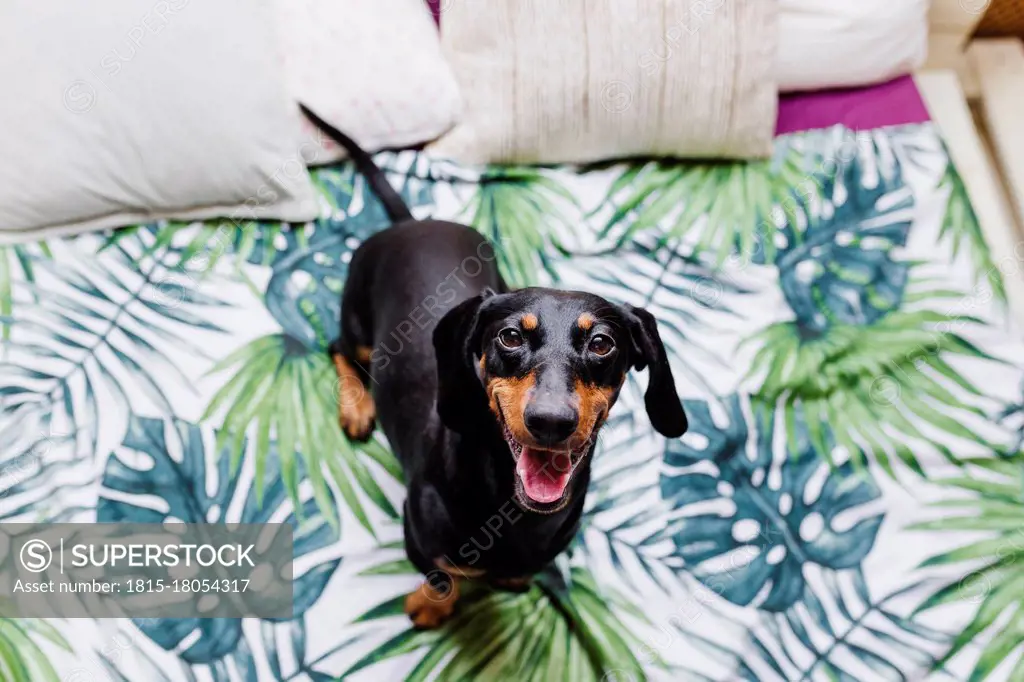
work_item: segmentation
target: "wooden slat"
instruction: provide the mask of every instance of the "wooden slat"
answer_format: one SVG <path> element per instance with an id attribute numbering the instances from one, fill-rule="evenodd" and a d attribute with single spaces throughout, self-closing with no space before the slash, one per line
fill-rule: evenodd
<path id="1" fill-rule="evenodd" d="M 981 92 L 984 119 L 1001 171 L 1019 220 L 1024 220 L 1024 44 L 1014 38 L 980 39 L 972 41 L 968 50 L 968 57 L 977 76 Z"/>
<path id="2" fill-rule="evenodd" d="M 955 34 L 938 32 L 931 32 L 929 36 L 928 55 L 925 63 L 921 70 L 951 70 L 955 72 L 967 98 L 972 100 L 980 97 L 980 89 L 974 71 L 973 66 L 969 61 L 963 47 L 963 38 Z"/>
<path id="3" fill-rule="evenodd" d="M 1024 324 L 1024 248 L 1002 189 L 999 178 L 976 129 L 966 100 L 956 74 L 951 71 L 927 71 L 916 75 L 915 80 L 932 118 L 943 138 L 953 161 L 961 176 L 979 221 L 982 232 L 991 251 L 993 259 L 1003 272 L 1010 310 L 1019 324 Z"/>

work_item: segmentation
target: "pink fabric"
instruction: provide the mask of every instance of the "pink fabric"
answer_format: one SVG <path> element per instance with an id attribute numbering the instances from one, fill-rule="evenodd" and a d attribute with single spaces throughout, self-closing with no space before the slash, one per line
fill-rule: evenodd
<path id="1" fill-rule="evenodd" d="M 838 124 L 854 130 L 864 130 L 896 125 L 929 121 L 930 117 L 911 76 L 904 76 L 879 85 L 856 88 L 784 95 L 780 97 L 776 135 L 812 129 L 825 128 Z"/>
<path id="2" fill-rule="evenodd" d="M 819 91 L 784 95 L 780 97 L 776 130 L 777 135 L 813 129 L 827 128 L 839 124 L 854 130 L 864 130 L 896 125 L 929 121 L 929 114 L 911 77 L 903 76 L 882 84 L 867 87 Z M 439 26 L 444 4 L 458 0 L 427 0 Z"/>

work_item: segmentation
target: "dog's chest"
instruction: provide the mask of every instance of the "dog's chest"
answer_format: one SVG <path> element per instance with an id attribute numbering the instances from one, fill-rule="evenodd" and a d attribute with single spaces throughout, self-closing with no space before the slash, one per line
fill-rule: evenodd
<path id="1" fill-rule="evenodd" d="M 436 559 L 461 568 L 484 572 L 491 577 L 501 577 L 533 575 L 541 570 L 566 548 L 574 533 L 578 523 L 558 516 L 542 517 L 524 512 L 511 500 L 496 509 L 490 516 L 482 517 L 479 523 L 459 524 L 463 527 L 457 535 L 460 539 L 455 546 L 449 546 L 449 553 Z"/>

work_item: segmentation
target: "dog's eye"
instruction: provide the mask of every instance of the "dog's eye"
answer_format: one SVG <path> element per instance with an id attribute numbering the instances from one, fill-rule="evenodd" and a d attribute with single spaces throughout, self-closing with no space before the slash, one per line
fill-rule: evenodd
<path id="1" fill-rule="evenodd" d="M 601 334 L 597 334 L 591 339 L 588 346 L 589 351 L 599 356 L 607 356 L 614 348 L 614 342 L 607 336 Z"/>
<path id="2" fill-rule="evenodd" d="M 524 342 L 523 336 L 521 334 L 518 330 L 511 328 L 507 328 L 500 331 L 498 335 L 498 338 L 501 345 L 508 349 L 516 349 L 522 346 Z"/>

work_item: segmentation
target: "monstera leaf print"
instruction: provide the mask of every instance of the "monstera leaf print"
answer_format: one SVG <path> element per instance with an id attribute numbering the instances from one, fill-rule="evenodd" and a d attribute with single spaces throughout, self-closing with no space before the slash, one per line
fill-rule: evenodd
<path id="1" fill-rule="evenodd" d="M 919 611 L 923 612 L 956 602 L 965 602 L 977 606 L 973 619 L 955 638 L 952 645 L 936 665 L 942 666 L 963 652 L 968 645 L 980 642 L 982 649 L 969 678 L 970 682 L 986 680 L 1001 666 L 1013 681 L 1024 678 L 1024 529 L 1024 452 L 1008 458 L 971 459 L 967 462 L 962 476 L 935 481 L 940 485 L 969 496 L 935 502 L 935 507 L 945 512 L 942 518 L 909 526 L 911 530 L 933 532 L 970 532 L 978 534 L 973 542 L 928 558 L 921 567 L 957 567 L 956 578 L 920 604 Z"/>
<path id="2" fill-rule="evenodd" d="M 945 633 L 923 624 L 913 615 L 910 604 L 926 590 L 923 581 L 914 583 L 878 598 L 869 591 L 863 572 L 859 568 L 840 578 L 823 573 L 819 590 L 806 589 L 801 598 L 801 604 L 782 613 L 763 613 L 757 624 L 748 630 L 744 651 L 737 668 L 737 677 L 748 682 L 787 682 L 791 680 L 882 680 L 898 682 L 910 679 L 924 679 L 948 646 L 949 638 Z"/>
<path id="3" fill-rule="evenodd" d="M 720 266 L 737 247 L 740 256 L 749 262 L 755 253 L 759 233 L 771 254 L 776 224 L 773 216 L 780 212 L 795 219 L 797 207 L 818 192 L 813 183 L 807 183 L 807 167 L 811 167 L 802 151 L 778 141 L 773 158 L 763 161 L 687 164 L 663 161 L 628 167 L 612 185 L 604 202 L 616 205 L 614 212 L 599 234 L 600 238 L 612 238 L 618 246 L 626 245 L 642 232 L 653 230 L 659 233 L 659 246 L 694 232 L 699 233 L 693 253 L 714 252 L 713 261 Z M 806 195 L 797 193 L 805 184 Z"/>
<path id="4" fill-rule="evenodd" d="M 865 451 L 894 477 L 893 456 L 918 474 L 925 474 L 912 441 L 925 441 L 948 459 L 955 459 L 948 445 L 925 436 L 922 425 L 971 441 L 979 440 L 952 412 L 984 417 L 985 410 L 956 397 L 957 388 L 975 397 L 981 393 L 949 361 L 951 356 L 993 359 L 952 330 L 981 321 L 970 316 L 919 309 L 918 301 L 927 300 L 933 307 L 957 294 L 909 279 L 910 264 L 896 260 L 892 250 L 905 244 L 910 224 L 911 195 L 908 187 L 899 188 L 899 162 L 869 164 L 856 154 L 822 185 L 827 202 L 806 217 L 806 226 L 787 224 L 780 232 L 776 259 L 782 291 L 796 319 L 771 326 L 754 338 L 761 344 L 747 376 L 761 382 L 758 397 L 770 405 L 782 400 L 790 422 L 799 410 L 807 422 L 829 423 L 837 441 L 860 459 Z M 814 433 L 811 440 L 820 452 L 828 451 Z"/>
<path id="5" fill-rule="evenodd" d="M 597 586 L 592 575 L 582 568 L 569 569 L 567 575 L 553 566 L 535 578 L 532 588 L 524 594 L 496 592 L 480 584 L 465 583 L 454 618 L 440 630 L 420 631 L 405 629 L 363 657 L 344 673 L 341 679 L 388 659 L 413 652 L 422 652 L 422 657 L 405 679 L 410 682 L 429 680 L 509 679 L 522 680 L 610 680 L 615 673 L 626 679 L 646 679 L 634 652 L 640 643 L 620 619 L 619 611 L 643 622 L 643 614 L 625 599 Z M 405 595 L 400 595 L 366 612 L 357 622 L 373 622 L 390 618 L 408 619 L 402 611 Z M 415 571 L 404 559 L 369 570 L 367 574 Z"/>
<path id="6" fill-rule="evenodd" d="M 315 169 L 310 175 L 325 199 L 334 217 L 360 215 L 368 226 L 388 223 L 389 219 L 383 205 L 366 182 L 365 178 L 352 163 Z M 431 205 L 433 179 L 430 172 L 431 166 L 430 159 L 419 153 L 404 152 L 376 154 L 375 160 L 410 208 Z"/>
<path id="7" fill-rule="evenodd" d="M 901 186 L 898 163 L 891 170 L 876 164 L 870 186 L 863 185 L 864 171 L 860 158 L 856 156 L 841 166 L 839 172 L 821 178 L 821 191 L 824 201 L 818 215 L 811 209 L 805 215 L 806 227 L 801 229 L 800 221 L 788 221 L 775 236 L 777 250 L 774 261 L 779 270 L 782 291 L 800 326 L 809 334 L 819 334 L 836 324 L 857 325 L 870 324 L 899 306 L 910 265 L 893 260 L 892 249 L 906 243 L 912 219 L 913 198 L 909 187 Z"/>
<path id="8" fill-rule="evenodd" d="M 740 397 L 734 394 L 722 400 L 728 425 L 717 427 L 708 402 L 684 401 L 692 435 L 668 443 L 665 452 L 665 471 L 661 478 L 662 497 L 673 505 L 679 515 L 663 532 L 672 539 L 689 572 L 731 602 L 742 605 L 755 604 L 766 611 L 783 611 L 798 601 L 805 590 L 804 566 L 812 564 L 835 571 L 857 567 L 873 546 L 883 514 L 866 514 L 848 530 L 837 530 L 834 521 L 843 512 L 864 507 L 881 497 L 879 489 L 868 476 L 856 474 L 848 461 L 832 471 L 814 451 L 807 434 L 809 428 L 828 429 L 823 425 L 788 424 L 798 448 L 778 457 L 774 453 L 775 414 L 759 411 L 754 429 L 749 428 Z M 687 506 L 715 500 L 726 502 L 732 513 L 685 515 Z M 816 495 L 807 494 L 812 478 L 822 481 Z M 691 468 L 697 463 L 711 465 L 711 470 Z M 687 444 L 698 439 L 700 447 Z"/>
<path id="9" fill-rule="evenodd" d="M 337 335 L 341 292 L 351 254 L 367 237 L 389 226 L 390 222 L 382 205 L 362 178 L 349 164 L 339 169 L 322 169 L 314 175 L 334 208 L 330 215 L 303 227 L 262 234 L 261 238 L 253 238 L 249 258 L 256 262 L 269 262 L 272 273 L 265 292 L 265 305 L 286 333 L 312 350 L 320 351 Z M 429 185 L 414 177 L 407 176 L 402 184 L 397 187 L 402 198 L 413 209 L 430 201 Z"/>
<path id="10" fill-rule="evenodd" d="M 580 211 L 575 197 L 545 170 L 525 167 L 491 167 L 480 176 L 478 188 L 459 215 L 496 245 L 498 267 L 505 281 L 513 288 L 541 284 L 540 275 L 544 272 L 552 281 L 557 281 L 557 274 L 553 266 L 551 245 L 558 245 L 560 231 L 571 230 L 576 219 L 566 213 Z"/>
<path id="11" fill-rule="evenodd" d="M 265 293 L 265 303 L 269 311 L 289 336 L 297 340 L 310 349 L 323 349 L 337 336 L 341 293 L 347 272 L 347 263 L 361 239 L 357 237 L 360 220 L 335 221 L 323 220 L 316 222 L 308 235 L 305 229 L 290 230 L 276 235 L 280 248 L 272 266 L 272 274 Z"/>
<path id="12" fill-rule="evenodd" d="M 819 666 L 837 679 L 865 679 L 868 671 L 884 679 L 899 678 L 900 670 L 927 669 L 934 661 L 943 636 L 912 621 L 907 600 L 922 589 L 919 582 L 880 598 L 872 595 L 864 579 L 862 563 L 875 543 L 882 520 L 881 491 L 868 475 L 846 462 L 830 468 L 814 450 L 807 432 L 812 428 L 824 429 L 824 441 L 831 442 L 826 426 L 800 423 L 782 425 L 780 416 L 731 394 L 714 405 L 701 401 L 687 401 L 685 407 L 690 420 L 690 434 L 666 445 L 661 483 L 662 496 L 676 511 L 661 535 L 672 539 L 684 568 L 716 594 L 734 604 L 757 607 L 762 615 L 738 664 L 744 679 L 808 679 Z M 723 511 L 716 513 L 695 511 L 713 507 Z M 780 439 L 781 428 L 793 431 Z M 907 641 L 915 647 L 906 653 Z"/>
<path id="13" fill-rule="evenodd" d="M 280 682 L 307 680 L 311 682 L 327 682 L 336 678 L 324 671 L 323 655 L 312 659 L 307 647 L 308 641 L 307 615 L 281 624 L 266 620 L 260 620 L 258 636 L 244 632 L 228 659 L 223 658 L 213 662 L 201 673 L 197 675 L 196 667 L 174 654 L 162 655 L 159 650 L 147 651 L 147 647 L 139 646 L 139 638 L 146 636 L 129 622 L 112 639 L 115 644 L 107 650 L 98 652 L 99 662 L 106 676 L 99 679 L 115 682 L 133 682 L 140 679 L 149 682 L 175 682 L 179 680 L 208 679 L 212 682 L 231 682 L 270 679 Z M 257 660 L 265 661 L 272 677 L 262 676 Z M 78 682 L 73 675 L 64 682 Z M 343 641 L 335 650 L 348 643 Z"/>
<path id="14" fill-rule="evenodd" d="M 649 626 L 642 624 L 633 632 L 644 641 L 635 654 L 646 665 L 661 659 L 671 670 L 671 679 L 691 680 L 720 679 L 709 674 L 708 664 L 723 674 L 736 668 L 739 654 L 735 644 L 745 631 L 744 625 L 725 618 L 708 598 L 712 594 L 702 584 L 680 570 L 684 565 L 670 540 L 666 540 L 662 529 L 673 511 L 671 501 L 661 499 L 657 480 L 666 441 L 651 428 L 642 412 L 643 396 L 623 396 L 603 429 L 595 459 L 580 531 L 568 550 L 576 560 L 602 576 L 602 585 L 612 589 L 623 588 L 627 593 L 653 595 L 642 604 Z M 638 679 L 641 675 L 623 670 L 618 678 L 609 673 L 609 679 Z"/>
<path id="15" fill-rule="evenodd" d="M 283 517 L 279 510 L 292 506 L 276 466 L 277 456 L 271 457 L 268 465 L 273 484 L 266 489 L 259 501 L 253 489 L 240 485 L 241 477 L 232 474 L 228 453 L 215 451 L 216 434 L 208 429 L 174 419 L 153 419 L 132 415 L 124 441 L 107 462 L 96 512 L 98 522 L 162 523 L 168 519 L 189 523 L 266 523 Z M 164 650 L 173 650 L 195 630 L 201 635 L 179 654 L 182 659 L 192 664 L 211 664 L 236 651 L 242 635 L 241 619 L 147 619 L 136 621 L 137 626 Z M 339 529 L 329 524 L 317 511 L 313 500 L 307 500 L 297 514 L 294 508 L 279 522 L 293 525 L 295 559 L 336 544 L 340 536 Z M 294 618 L 300 618 L 317 600 L 341 560 L 333 559 L 316 564 L 294 581 Z M 227 510 L 240 507 L 241 511 L 229 518 Z"/>

